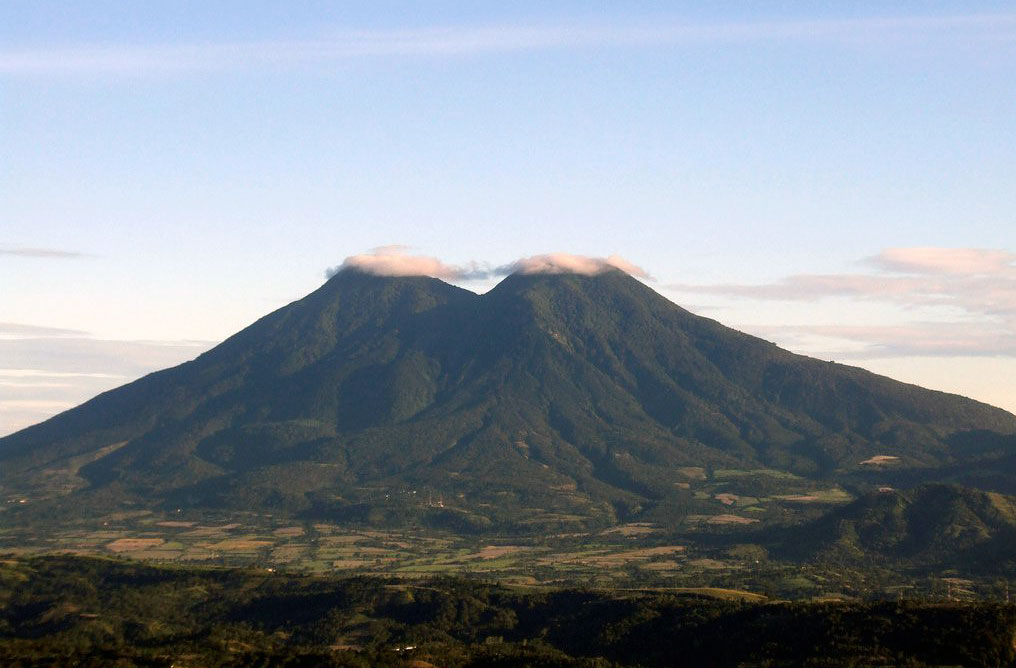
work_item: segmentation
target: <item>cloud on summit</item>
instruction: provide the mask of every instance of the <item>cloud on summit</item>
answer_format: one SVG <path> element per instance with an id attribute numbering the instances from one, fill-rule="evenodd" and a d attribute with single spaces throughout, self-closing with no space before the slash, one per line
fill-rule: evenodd
<path id="1" fill-rule="evenodd" d="M 512 263 L 498 268 L 495 273 L 503 275 L 516 273 L 527 274 L 571 274 L 594 275 L 612 269 L 618 269 L 638 278 L 651 279 L 648 272 L 618 255 L 611 255 L 605 258 L 591 257 L 561 253 L 552 253 L 522 258 Z"/>
<path id="2" fill-rule="evenodd" d="M 381 276 L 428 276 L 445 280 L 474 280 L 486 278 L 491 275 L 491 271 L 477 263 L 473 262 L 465 266 L 450 265 L 434 257 L 407 254 L 408 246 L 392 245 L 372 249 L 367 253 L 347 257 L 339 266 L 326 270 L 326 277 L 330 278 L 340 272 L 346 270 L 355 270 Z"/>
<path id="3" fill-rule="evenodd" d="M 593 275 L 612 269 L 618 269 L 638 278 L 651 279 L 650 275 L 642 268 L 617 255 L 612 255 L 605 258 L 556 253 L 531 256 L 494 268 L 485 263 L 471 262 L 465 265 L 454 265 L 448 264 L 435 257 L 409 254 L 406 246 L 394 245 L 371 249 L 368 253 L 347 257 L 341 264 L 326 271 L 326 277 L 330 278 L 343 270 L 354 270 L 381 276 L 425 276 L 454 281 L 480 280 L 517 273 L 526 274 L 572 274 Z"/>

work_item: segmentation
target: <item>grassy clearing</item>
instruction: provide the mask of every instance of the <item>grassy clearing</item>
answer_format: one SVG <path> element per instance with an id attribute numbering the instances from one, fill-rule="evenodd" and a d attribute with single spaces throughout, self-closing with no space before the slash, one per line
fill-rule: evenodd
<path id="1" fill-rule="evenodd" d="M 771 498 L 775 500 L 794 503 L 846 503 L 852 501 L 853 497 L 842 489 L 836 488 L 831 489 L 817 490 L 803 494 L 778 495 Z"/>
<path id="2" fill-rule="evenodd" d="M 733 525 L 744 525 L 757 523 L 761 520 L 754 518 L 750 518 L 732 514 L 726 513 L 725 514 L 707 515 L 687 515 L 686 520 L 691 524 Z"/>
<path id="3" fill-rule="evenodd" d="M 600 535 L 607 535 L 616 534 L 627 537 L 648 535 L 658 533 L 662 530 L 650 523 L 632 523 L 610 528 L 600 532 Z"/>
<path id="4" fill-rule="evenodd" d="M 106 549 L 113 553 L 133 552 L 147 550 L 153 547 L 161 545 L 165 542 L 162 538 L 121 538 L 107 544 Z"/>
<path id="5" fill-rule="evenodd" d="M 901 459 L 897 456 L 883 455 L 876 455 L 868 459 L 860 462 L 859 465 L 866 466 L 882 466 L 898 462 Z"/>
<path id="6" fill-rule="evenodd" d="M 272 532 L 274 536 L 283 537 L 293 537 L 302 536 L 305 532 L 304 528 L 300 526 L 291 526 L 276 529 Z"/>
<path id="7" fill-rule="evenodd" d="M 799 476 L 788 472 L 770 469 L 754 469 L 750 470 L 728 469 L 715 469 L 712 476 L 714 480 L 721 480 L 749 476 L 765 476 L 778 479 L 789 480 L 803 480 Z"/>
<path id="8" fill-rule="evenodd" d="M 708 587 L 689 587 L 687 588 L 678 588 L 674 590 L 678 593 L 688 594 L 723 600 L 738 600 L 756 602 L 768 601 L 768 597 L 758 593 L 740 590 Z"/>
<path id="9" fill-rule="evenodd" d="M 511 545 L 499 546 L 489 545 L 474 554 L 476 558 L 488 560 L 497 559 L 506 555 L 532 549 L 524 546 Z"/>
<path id="10" fill-rule="evenodd" d="M 273 542 L 269 540 L 245 539 L 227 539 L 207 546 L 214 550 L 225 551 L 255 551 L 259 548 L 272 546 Z"/>

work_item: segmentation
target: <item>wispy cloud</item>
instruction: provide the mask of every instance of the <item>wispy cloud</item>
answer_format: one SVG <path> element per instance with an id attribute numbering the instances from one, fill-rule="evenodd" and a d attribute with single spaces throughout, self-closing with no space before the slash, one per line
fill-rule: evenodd
<path id="1" fill-rule="evenodd" d="M 80 375 L 109 374 L 110 378 L 132 378 L 191 359 L 211 347 L 212 343 L 184 341 L 173 342 L 123 341 L 75 337 L 47 338 L 24 338 L 0 339 L 0 358 L 8 369 L 27 370 Z"/>
<path id="2" fill-rule="evenodd" d="M 0 338 L 22 338 L 45 337 L 65 337 L 72 336 L 77 337 L 86 336 L 87 332 L 79 330 L 32 325 L 19 323 L 4 322 L 0 322 Z"/>
<path id="3" fill-rule="evenodd" d="M 775 283 L 754 285 L 746 284 L 714 284 L 710 285 L 672 284 L 666 288 L 685 292 L 774 300 L 816 300 L 828 297 L 842 297 L 893 302 L 906 306 L 951 306 L 973 314 L 1016 317 L 1016 254 L 1003 250 L 960 248 L 922 248 L 890 248 L 862 262 L 873 271 L 865 274 L 803 274 L 791 276 Z"/>
<path id="4" fill-rule="evenodd" d="M 63 259 L 70 259 L 86 257 L 84 253 L 63 250 L 44 248 L 17 247 L 4 245 L 0 245 L 0 256 L 10 256 L 36 258 Z"/>
<path id="5" fill-rule="evenodd" d="M 783 345 L 821 357 L 835 357 L 841 359 L 870 359 L 890 357 L 1016 357 L 1016 332 L 1007 323 L 994 321 L 968 322 L 940 322 L 916 321 L 905 324 L 880 326 L 828 325 L 755 326 L 747 328 L 757 335 L 780 341 Z"/>
<path id="6" fill-rule="evenodd" d="M 841 356 L 862 357 L 884 357 L 898 355 L 997 355 L 1016 356 L 1016 254 L 1006 250 L 992 249 L 919 247 L 889 249 L 861 261 L 868 273 L 794 275 L 774 283 L 754 285 L 740 284 L 715 284 L 709 285 L 675 284 L 664 286 L 669 290 L 758 300 L 815 301 L 834 297 L 895 304 L 906 309 L 929 308 L 960 315 L 933 322 L 913 322 L 903 326 L 776 326 L 751 328 L 759 334 L 770 333 L 785 341 L 801 336 L 850 341 L 863 345 L 858 348 L 840 349 Z"/>
<path id="7" fill-rule="evenodd" d="M 152 45 L 98 44 L 51 48 L 8 48 L 0 51 L 0 73 L 27 75 L 53 73 L 108 73 L 137 74 L 197 70 L 229 70 L 251 67 L 284 66 L 375 57 L 449 57 L 489 53 L 599 47 L 648 47 L 652 46 L 801 41 L 848 44 L 861 47 L 875 43 L 932 41 L 994 47 L 1016 43 L 1016 13 L 940 16 L 914 16 L 847 19 L 714 23 L 708 24 L 658 20 L 652 23 L 623 25 L 609 24 L 507 25 L 386 30 L 340 30 L 320 39 Z"/>
<path id="8" fill-rule="evenodd" d="M 179 364 L 193 358 L 212 346 L 211 342 L 180 341 L 176 342 L 116 341 L 68 335 L 68 330 L 27 326 L 16 326 L 22 335 L 33 329 L 35 336 L 0 337 L 0 429 L 0 436 L 41 421 L 61 411 L 79 404 L 101 392 L 114 388 L 147 373 Z"/>
<path id="9" fill-rule="evenodd" d="M 4 436 L 26 427 L 30 426 L 67 409 L 71 408 L 81 401 L 64 401 L 40 399 L 16 399 L 14 400 L 0 400 L 0 436 Z"/>
<path id="10" fill-rule="evenodd" d="M 865 261 L 877 269 L 893 272 L 921 274 L 989 276 L 1001 274 L 1011 276 L 1016 275 L 1016 254 L 1003 250 L 960 248 L 915 247 L 911 248 L 891 248 Z"/>

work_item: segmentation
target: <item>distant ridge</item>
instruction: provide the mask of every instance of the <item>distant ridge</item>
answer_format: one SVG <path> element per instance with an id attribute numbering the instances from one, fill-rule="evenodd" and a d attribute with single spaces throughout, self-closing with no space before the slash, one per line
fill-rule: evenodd
<path id="1" fill-rule="evenodd" d="M 1016 497 L 982 491 L 956 485 L 926 484 L 910 490 L 896 490 L 889 488 L 873 492 L 844 507 L 838 508 L 819 520 L 794 530 L 779 553 L 789 558 L 865 564 L 907 564 L 940 568 L 960 568 L 968 571 L 998 567 L 1011 569 L 1016 561 L 1012 549 L 1016 542 Z"/>
<path id="2" fill-rule="evenodd" d="M 893 457 L 892 472 L 921 474 L 964 464 L 972 440 L 1016 434 L 1016 416 L 976 401 L 898 382 L 860 369 L 799 356 L 684 310 L 618 269 L 595 274 L 515 274 L 482 296 L 426 277 L 382 277 L 345 269 L 304 298 L 266 316 L 193 361 L 145 377 L 0 441 L 0 483 L 5 494 L 27 493 L 76 513 L 102 506 L 178 507 L 270 510 L 369 522 L 435 521 L 471 530 L 541 521 L 603 525 L 634 518 L 662 503 L 682 504 L 682 469 L 771 469 L 814 480 L 874 480 L 869 458 Z M 415 491 L 440 495 L 440 508 L 406 497 Z"/>

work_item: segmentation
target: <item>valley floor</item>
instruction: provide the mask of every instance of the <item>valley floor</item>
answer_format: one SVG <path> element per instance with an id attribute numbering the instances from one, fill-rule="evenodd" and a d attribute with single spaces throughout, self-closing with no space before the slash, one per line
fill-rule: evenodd
<path id="1" fill-rule="evenodd" d="M 789 562 L 776 559 L 737 527 L 717 532 L 672 532 L 648 523 L 633 523 L 597 531 L 545 535 L 473 536 L 429 529 L 392 529 L 360 528 L 257 514 L 158 515 L 149 511 L 135 511 L 56 525 L 33 523 L 0 527 L 0 552 L 20 557 L 45 554 L 109 557 L 167 566 L 256 568 L 268 572 L 339 577 L 366 575 L 410 579 L 446 577 L 537 587 L 577 586 L 616 589 L 694 590 L 704 588 L 741 592 L 735 596 L 747 599 L 830 600 L 889 600 L 914 599 L 950 601 L 1008 600 L 1010 588 L 1016 596 L 1016 582 L 998 574 L 912 568 L 886 563 Z"/>

